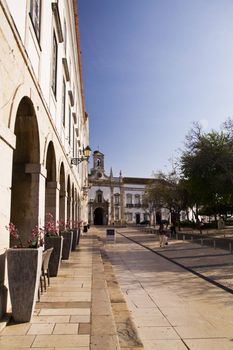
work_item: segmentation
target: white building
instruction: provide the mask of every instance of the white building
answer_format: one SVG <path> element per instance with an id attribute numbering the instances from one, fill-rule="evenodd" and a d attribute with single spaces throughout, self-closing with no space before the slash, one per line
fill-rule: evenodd
<path id="1" fill-rule="evenodd" d="M 25 241 L 33 226 L 38 225 L 43 226 L 46 212 L 51 212 L 56 219 L 88 221 L 87 200 L 84 189 L 88 183 L 87 162 L 82 162 L 78 165 L 71 165 L 71 159 L 81 157 L 83 150 L 89 144 L 89 125 L 88 116 L 85 112 L 83 90 L 77 10 L 76 0 L 0 0 L 0 163 L 2 167 L 0 179 L 0 317 L 5 311 L 7 292 L 7 275 L 4 279 L 5 250 L 9 247 L 9 234 L 5 227 L 10 222 L 15 223 Z"/>
<path id="2" fill-rule="evenodd" d="M 89 223 L 97 225 L 107 225 L 138 224 L 143 221 L 149 220 L 149 214 L 148 209 L 143 207 L 143 196 L 146 185 L 152 180 L 148 178 L 124 177 L 120 174 L 120 177 L 114 177 L 111 169 L 109 176 L 105 174 L 104 161 L 104 154 L 96 150 L 93 155 L 93 167 L 90 172 L 89 177 L 89 183 L 91 187 L 89 191 Z"/>

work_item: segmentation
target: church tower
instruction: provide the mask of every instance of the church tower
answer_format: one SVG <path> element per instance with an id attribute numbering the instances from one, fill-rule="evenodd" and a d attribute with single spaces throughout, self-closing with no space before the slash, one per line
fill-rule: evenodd
<path id="1" fill-rule="evenodd" d="M 93 154 L 93 168 L 91 170 L 91 175 L 95 175 L 97 179 L 98 178 L 104 177 L 104 154 L 98 151 L 95 151 Z"/>

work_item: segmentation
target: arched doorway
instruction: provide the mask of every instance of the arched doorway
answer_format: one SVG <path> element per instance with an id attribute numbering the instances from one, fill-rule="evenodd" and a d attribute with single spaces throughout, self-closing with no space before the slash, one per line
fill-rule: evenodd
<path id="1" fill-rule="evenodd" d="M 39 177 L 40 150 L 38 126 L 34 108 L 32 102 L 28 97 L 24 97 L 20 103 L 17 111 L 14 132 L 16 136 L 16 147 L 13 153 L 12 183 L 11 196 L 11 215 L 10 220 L 18 228 L 22 240 L 25 245 L 32 228 L 36 225 L 38 225 L 39 201 Z"/>
<path id="2" fill-rule="evenodd" d="M 103 225 L 104 223 L 104 209 L 99 207 L 95 209 L 94 214 L 94 225 Z"/>
<path id="3" fill-rule="evenodd" d="M 49 213 L 51 213 L 55 221 L 57 221 L 57 209 L 56 199 L 57 195 L 56 194 L 57 190 L 56 173 L 56 165 L 55 152 L 54 147 L 52 142 L 50 142 L 48 147 L 46 161 L 47 178 L 46 178 L 45 199 L 45 216 Z"/>

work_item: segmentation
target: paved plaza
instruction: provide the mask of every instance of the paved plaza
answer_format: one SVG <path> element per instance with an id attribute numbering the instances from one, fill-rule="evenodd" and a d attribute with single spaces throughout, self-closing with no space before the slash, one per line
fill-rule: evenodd
<path id="1" fill-rule="evenodd" d="M 85 350 L 171 350 L 198 350 L 233 349 L 233 295 L 186 270 L 152 251 L 145 249 L 144 245 L 167 257 L 181 261 L 184 266 L 195 267 L 210 276 L 230 285 L 233 278 L 230 267 L 233 262 L 233 255 L 219 249 L 199 246 L 191 242 L 169 241 L 169 245 L 162 250 L 159 246 L 157 236 L 132 229 L 119 229 L 115 242 L 106 242 L 105 229 L 92 227 L 86 236 L 82 236 L 77 250 L 71 253 L 71 258 L 67 261 L 63 261 L 58 277 L 51 279 L 51 285 L 36 307 L 35 314 L 30 323 L 19 324 L 9 323 L 0 334 L 0 350 L 10 349 Z M 130 240 L 120 234 L 127 236 Z"/>

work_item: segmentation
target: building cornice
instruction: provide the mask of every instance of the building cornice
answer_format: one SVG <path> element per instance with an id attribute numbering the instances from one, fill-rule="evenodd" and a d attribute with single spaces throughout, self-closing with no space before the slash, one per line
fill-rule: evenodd
<path id="1" fill-rule="evenodd" d="M 78 12 L 78 2 L 77 0 L 73 0 L 74 17 L 75 25 L 76 36 L 77 46 L 78 62 L 79 68 L 80 86 L 81 90 L 82 108 L 82 112 L 84 120 L 85 120 L 86 116 L 85 111 L 84 89 L 83 85 L 82 68 L 81 54 L 80 35 L 79 27 Z"/>

